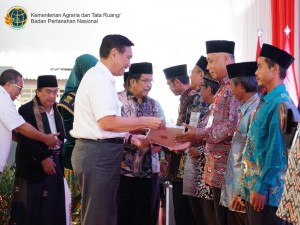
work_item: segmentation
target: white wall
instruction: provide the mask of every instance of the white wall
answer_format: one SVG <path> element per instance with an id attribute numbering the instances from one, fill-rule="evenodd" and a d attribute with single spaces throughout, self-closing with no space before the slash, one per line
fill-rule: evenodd
<path id="1" fill-rule="evenodd" d="M 0 20 L 1 39 L 0 44 L 0 66 L 12 66 L 23 74 L 26 78 L 48 73 L 57 73 L 57 71 L 51 71 L 50 68 L 73 68 L 75 58 L 81 54 L 90 53 L 97 56 L 101 40 L 106 34 L 117 33 L 126 35 L 134 42 L 132 62 L 148 61 L 153 63 L 155 70 L 154 78 L 155 82 L 149 95 L 159 100 L 167 116 L 167 120 L 171 119 L 175 120 L 177 116 L 178 98 L 173 95 L 166 84 L 165 78 L 162 70 L 167 67 L 186 63 L 190 71 L 200 56 L 206 54 L 205 41 L 215 39 L 224 39 L 236 41 L 236 62 L 255 60 L 257 37 L 257 28 L 263 28 L 262 42 L 271 43 L 271 21 L 270 0 L 183 0 L 146 0 L 142 1 L 136 0 L 113 0 L 109 1 L 101 0 L 87 0 L 83 2 L 79 0 L 35 0 L 27 1 L 15 0 L 13 1 L 2 1 L 0 9 L 0 18 L 4 17 L 10 7 L 17 5 L 26 8 L 28 14 L 35 13 L 85 13 L 98 12 L 121 13 L 120 19 L 104 18 L 100 19 L 98 24 L 32 24 L 28 22 L 23 30 L 14 30 L 4 24 L 4 20 Z M 118 90 L 122 89 L 123 78 L 118 78 Z M 295 1 L 298 6 L 299 11 L 299 1 Z"/>

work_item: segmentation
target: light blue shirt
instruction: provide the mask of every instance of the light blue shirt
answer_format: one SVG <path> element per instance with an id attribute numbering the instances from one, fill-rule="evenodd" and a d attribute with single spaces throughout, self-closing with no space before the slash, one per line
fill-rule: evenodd
<path id="1" fill-rule="evenodd" d="M 226 171 L 225 176 L 225 186 L 222 187 L 221 197 L 220 200 L 220 204 L 224 206 L 229 208 L 230 210 L 234 211 L 230 206 L 234 194 L 238 194 L 238 190 L 241 184 L 240 179 L 241 172 L 242 154 L 244 150 L 247 138 L 247 134 L 252 117 L 253 113 L 255 110 L 259 102 L 259 98 L 258 94 L 254 94 L 253 96 L 249 98 L 246 102 L 241 103 L 238 108 L 238 128 L 233 137 L 232 141 L 232 145 L 229 153 Z"/>

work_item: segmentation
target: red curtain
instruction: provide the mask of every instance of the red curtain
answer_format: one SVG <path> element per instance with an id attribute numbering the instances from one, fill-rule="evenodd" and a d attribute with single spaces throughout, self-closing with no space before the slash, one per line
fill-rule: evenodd
<path id="1" fill-rule="evenodd" d="M 290 39 L 290 45 L 291 55 L 294 55 L 294 32 L 295 34 L 294 21 L 295 5 L 294 0 L 271 0 L 272 16 L 272 45 L 273 45 L 281 49 L 284 49 L 285 43 L 285 35 L 284 30 L 287 25 L 288 25 L 291 30 L 290 35 L 289 33 Z"/>

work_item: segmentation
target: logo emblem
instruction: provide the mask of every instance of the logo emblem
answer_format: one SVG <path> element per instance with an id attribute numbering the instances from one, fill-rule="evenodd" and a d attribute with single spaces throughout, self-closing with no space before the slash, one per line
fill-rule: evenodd
<path id="1" fill-rule="evenodd" d="M 14 29 L 22 29 L 25 25 L 28 19 L 27 13 L 25 9 L 23 7 L 17 6 L 13 6 L 15 7 L 10 8 L 7 13 L 5 17 L 4 16 L 5 23 L 9 26 Z"/>

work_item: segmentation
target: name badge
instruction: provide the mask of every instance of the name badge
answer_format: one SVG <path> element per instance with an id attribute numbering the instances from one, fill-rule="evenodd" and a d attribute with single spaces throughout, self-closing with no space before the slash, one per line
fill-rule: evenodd
<path id="1" fill-rule="evenodd" d="M 191 112 L 189 125 L 194 126 L 192 127 L 197 127 L 200 115 L 200 112 Z"/>
<path id="2" fill-rule="evenodd" d="M 213 115 L 209 115 L 208 121 L 206 127 L 205 126 L 206 129 L 211 127 L 212 125 L 213 119 Z"/>

